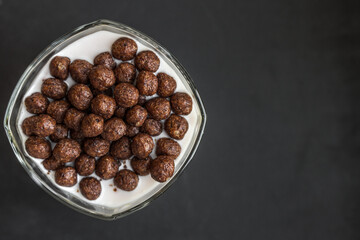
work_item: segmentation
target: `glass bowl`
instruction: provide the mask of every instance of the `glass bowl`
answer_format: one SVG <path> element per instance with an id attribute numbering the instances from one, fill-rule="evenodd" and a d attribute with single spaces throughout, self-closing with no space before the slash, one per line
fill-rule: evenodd
<path id="1" fill-rule="evenodd" d="M 80 212 L 90 216 L 106 220 L 112 220 L 123 217 L 140 209 L 146 206 L 152 201 L 165 192 L 180 175 L 191 160 L 195 153 L 202 137 L 206 121 L 206 115 L 204 107 L 198 92 L 191 78 L 182 65 L 163 47 L 151 38 L 140 32 L 123 24 L 107 20 L 100 20 L 78 27 L 73 31 L 61 37 L 55 41 L 42 52 L 35 59 L 27 68 L 18 82 L 12 94 L 5 114 L 4 123 L 5 130 L 13 150 L 18 160 L 29 175 L 38 185 L 56 199 L 68 206 Z M 146 46 L 153 49 L 175 72 L 188 90 L 194 101 L 194 111 L 197 111 L 197 120 L 194 131 L 188 147 L 185 151 L 181 159 L 177 159 L 174 176 L 165 183 L 160 184 L 151 191 L 138 199 L 124 206 L 114 207 L 108 207 L 95 204 L 77 197 L 62 189 L 51 181 L 47 175 L 34 162 L 27 154 L 20 136 L 19 119 L 19 114 L 24 96 L 39 72 L 50 59 L 65 47 L 79 39 L 99 31 L 107 31 L 120 34 L 125 34 Z"/>

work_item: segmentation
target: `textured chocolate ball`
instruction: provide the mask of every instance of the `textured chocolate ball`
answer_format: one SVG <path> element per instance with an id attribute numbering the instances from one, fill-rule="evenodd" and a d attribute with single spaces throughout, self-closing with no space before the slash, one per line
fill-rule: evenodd
<path id="1" fill-rule="evenodd" d="M 35 118 L 34 125 L 32 133 L 40 137 L 46 137 L 54 133 L 55 131 L 56 122 L 53 118 L 46 114 L 41 114 Z"/>
<path id="2" fill-rule="evenodd" d="M 45 159 L 51 156 L 51 147 L 50 142 L 45 139 L 45 138 L 34 136 L 30 136 L 25 142 L 25 146 L 27 153 L 31 156 L 35 158 Z"/>
<path id="3" fill-rule="evenodd" d="M 122 62 L 115 68 L 114 73 L 116 78 L 116 82 L 119 83 L 133 83 L 135 79 L 136 75 L 136 69 L 134 65 L 130 63 L 126 62 Z"/>
<path id="4" fill-rule="evenodd" d="M 173 138 L 179 140 L 183 139 L 185 135 L 188 130 L 188 123 L 186 119 L 180 116 L 173 114 L 165 121 L 165 130 L 168 135 Z"/>
<path id="5" fill-rule="evenodd" d="M 141 159 L 144 159 L 148 157 L 152 151 L 154 147 L 154 142 L 152 138 L 152 137 L 147 134 L 143 133 L 139 133 L 134 137 L 132 142 L 131 145 L 131 150 L 133 154 L 137 157 Z"/>
<path id="6" fill-rule="evenodd" d="M 64 164 L 64 163 L 56 159 L 52 156 L 49 156 L 51 157 L 45 159 L 42 163 L 45 169 L 49 170 L 49 171 L 58 169 L 59 168 L 65 165 Z"/>
<path id="7" fill-rule="evenodd" d="M 125 108 L 118 106 L 116 110 L 115 111 L 114 115 L 119 118 L 124 118 L 126 113 L 126 108 Z"/>
<path id="8" fill-rule="evenodd" d="M 103 65 L 100 65 L 93 67 L 91 71 L 90 70 L 89 78 L 91 85 L 96 89 L 100 91 L 104 91 L 106 90 L 115 84 L 116 79 L 113 71 Z"/>
<path id="9" fill-rule="evenodd" d="M 58 100 L 60 101 L 56 101 L 50 102 L 50 103 L 47 109 L 47 114 L 56 120 L 57 123 L 62 123 L 64 119 L 66 112 L 70 107 L 70 105 L 67 101 L 63 100 Z"/>
<path id="10" fill-rule="evenodd" d="M 126 126 L 125 122 L 122 119 L 115 117 L 106 121 L 104 125 L 104 130 L 102 134 L 102 137 L 107 140 L 112 141 L 116 141 L 118 140 L 126 134 Z"/>
<path id="11" fill-rule="evenodd" d="M 146 97 L 142 95 L 140 95 L 138 101 L 138 103 L 137 104 L 141 106 L 143 106 L 146 102 Z"/>
<path id="12" fill-rule="evenodd" d="M 70 64 L 69 68 L 70 74 L 73 80 L 78 83 L 84 84 L 88 84 L 89 82 L 89 74 L 93 66 L 92 64 L 85 60 L 80 59 L 76 59 Z"/>
<path id="13" fill-rule="evenodd" d="M 97 65 L 102 65 L 110 69 L 114 69 L 116 67 L 116 63 L 110 53 L 111 52 L 105 52 L 98 54 L 94 59 L 94 64 Z"/>
<path id="14" fill-rule="evenodd" d="M 103 117 L 103 118 L 108 119 L 112 117 L 113 116 L 116 109 L 116 103 L 115 99 L 109 96 L 102 94 L 101 94 L 97 96 L 91 101 L 91 109 L 93 113 Z"/>
<path id="15" fill-rule="evenodd" d="M 96 200 L 100 195 L 102 190 L 100 181 L 93 177 L 86 177 L 81 180 L 79 184 L 80 190 L 83 196 L 89 200 Z"/>
<path id="16" fill-rule="evenodd" d="M 111 51 L 114 58 L 126 61 L 133 59 L 135 56 L 138 48 L 136 42 L 133 40 L 129 38 L 125 37 L 122 37 L 118 39 L 112 44 Z"/>
<path id="17" fill-rule="evenodd" d="M 53 155 L 55 159 L 64 163 L 71 162 L 73 161 L 80 156 L 81 152 L 81 148 L 80 144 L 76 141 L 75 140 L 66 138 L 67 139 L 61 139 L 55 146 L 53 151 Z"/>
<path id="18" fill-rule="evenodd" d="M 167 181 L 170 177 L 172 177 L 174 173 L 175 165 L 173 158 L 174 157 L 163 155 L 161 155 L 151 161 L 150 166 L 150 172 L 151 176 L 154 180 L 159 182 L 163 182 Z"/>
<path id="19" fill-rule="evenodd" d="M 69 68 L 70 60 L 68 57 L 56 56 L 51 60 L 49 68 L 50 68 L 50 73 L 52 76 L 61 80 L 65 80 L 68 77 L 69 73 Z"/>
<path id="20" fill-rule="evenodd" d="M 165 73 L 158 73 L 157 75 L 158 81 L 158 85 L 157 94 L 161 97 L 170 97 L 175 91 L 177 87 L 177 85 L 176 80 L 167 74 Z"/>
<path id="21" fill-rule="evenodd" d="M 72 129 L 70 129 L 70 138 L 75 140 L 79 142 L 79 143 L 83 141 L 82 140 L 86 137 L 84 137 L 82 132 L 81 130 L 77 131 L 76 131 Z"/>
<path id="22" fill-rule="evenodd" d="M 55 181 L 58 185 L 66 187 L 70 187 L 75 185 L 77 182 L 77 175 L 76 171 L 73 167 L 67 166 L 63 166 L 65 167 L 58 168 L 55 172 Z"/>
<path id="23" fill-rule="evenodd" d="M 35 124 L 35 122 L 38 117 L 36 116 L 30 116 L 32 117 L 25 118 L 23 122 L 21 128 L 22 126 L 22 130 L 24 134 L 28 136 L 33 135 L 33 131 Z"/>
<path id="24" fill-rule="evenodd" d="M 84 145 L 83 150 L 84 148 L 85 153 L 93 157 L 100 157 L 105 155 L 109 152 L 110 146 L 110 141 L 104 139 L 100 137 L 96 137 L 94 138 L 86 138 L 84 141 Z"/>
<path id="25" fill-rule="evenodd" d="M 164 155 L 173 156 L 174 158 L 174 159 L 178 157 L 181 151 L 181 147 L 179 143 L 174 140 L 170 138 L 160 138 L 162 139 L 158 139 L 156 145 L 156 153 L 159 157 L 159 155 Z"/>
<path id="26" fill-rule="evenodd" d="M 61 124 L 56 124 L 54 133 L 49 136 L 50 140 L 54 142 L 57 142 L 61 140 L 62 139 L 67 138 L 68 134 L 68 129 L 65 125 Z"/>
<path id="27" fill-rule="evenodd" d="M 114 142 L 112 142 L 110 150 L 110 154 L 115 158 L 123 160 L 128 159 L 132 156 L 131 145 L 130 139 L 127 137 L 125 136 Z"/>
<path id="28" fill-rule="evenodd" d="M 102 94 L 106 95 L 110 97 L 113 97 L 113 89 L 111 87 L 103 91 L 98 90 L 96 89 L 91 85 L 90 84 L 90 88 L 94 96 L 96 96 Z"/>
<path id="29" fill-rule="evenodd" d="M 121 83 L 117 85 L 114 90 L 114 97 L 118 105 L 122 107 L 128 108 L 133 106 L 137 104 L 139 96 L 139 92 L 137 88 L 131 84 L 127 83 Z"/>
<path id="30" fill-rule="evenodd" d="M 105 155 L 99 159 L 96 165 L 96 169 L 95 171 L 97 175 L 101 178 L 105 180 L 113 178 L 116 174 L 119 168 L 119 164 L 113 157 L 109 155 Z"/>
<path id="31" fill-rule="evenodd" d="M 83 134 L 84 137 L 95 137 L 99 135 L 103 132 L 104 123 L 104 119 L 100 116 L 93 114 L 89 114 L 84 117 L 81 124 L 81 130 Z"/>
<path id="32" fill-rule="evenodd" d="M 128 125 L 127 124 L 126 136 L 131 137 L 131 138 L 137 135 L 140 131 L 139 132 L 139 127 Z"/>
<path id="33" fill-rule="evenodd" d="M 114 179 L 114 183 L 116 187 L 120 188 L 122 190 L 127 191 L 131 191 L 135 189 L 137 187 L 139 179 L 137 175 L 132 171 L 127 169 L 121 169 L 116 175 Z"/>
<path id="34" fill-rule="evenodd" d="M 36 92 L 32 94 L 25 99 L 25 104 L 26 110 L 30 113 L 36 114 L 45 113 L 49 104 L 49 100 L 42 94 L 38 92 Z"/>
<path id="35" fill-rule="evenodd" d="M 136 68 L 140 71 L 144 70 L 147 71 L 156 72 L 158 69 L 160 65 L 160 60 L 154 52 L 150 51 L 141 51 L 135 58 L 135 64 Z"/>
<path id="36" fill-rule="evenodd" d="M 44 80 L 41 89 L 41 91 L 45 96 L 55 100 L 58 100 L 64 98 L 66 95 L 68 88 L 67 84 L 63 81 L 55 78 L 49 78 Z"/>
<path id="37" fill-rule="evenodd" d="M 147 118 L 148 114 L 147 110 L 144 108 L 138 105 L 135 105 L 135 106 L 128 110 L 126 114 L 126 122 L 132 126 L 141 127 Z"/>
<path id="38" fill-rule="evenodd" d="M 69 89 L 67 97 L 69 101 L 73 106 L 79 110 L 85 110 L 89 108 L 90 106 L 91 100 L 93 99 L 93 95 L 90 89 L 87 85 L 83 84 L 75 84 Z"/>
<path id="39" fill-rule="evenodd" d="M 157 136 L 161 134 L 163 130 L 163 127 L 161 122 L 154 119 L 146 119 L 142 126 L 141 126 L 140 130 L 141 132 L 149 134 L 151 136 Z"/>
<path id="40" fill-rule="evenodd" d="M 174 112 L 175 113 L 179 115 L 187 115 L 191 113 L 192 109 L 192 98 L 186 93 L 179 92 L 174 94 L 173 94 L 170 99 L 171 107 Z"/>
<path id="41" fill-rule="evenodd" d="M 65 114 L 64 121 L 65 125 L 70 129 L 72 129 L 76 131 L 79 131 L 81 126 L 82 119 L 85 117 L 85 113 L 74 108 L 71 108 L 67 110 Z"/>
<path id="42" fill-rule="evenodd" d="M 147 71 L 140 71 L 140 72 L 137 77 L 136 83 L 136 87 L 138 88 L 140 94 L 142 95 L 149 96 L 153 95 L 157 92 L 158 86 L 158 80 L 156 76 L 151 72 Z"/>
<path id="43" fill-rule="evenodd" d="M 75 161 L 75 168 L 78 174 L 82 176 L 87 176 L 92 174 L 95 170 L 96 162 L 95 158 L 88 155 L 84 153 L 82 153 Z"/>
<path id="44" fill-rule="evenodd" d="M 149 114 L 153 119 L 157 120 L 161 120 L 165 119 L 169 117 L 171 112 L 170 102 L 166 99 L 165 98 L 155 97 L 157 98 L 153 98 L 146 102 L 145 106 Z"/>
<path id="45" fill-rule="evenodd" d="M 136 157 L 132 158 L 131 161 L 131 166 L 133 169 L 135 173 L 141 176 L 145 176 L 149 174 L 150 170 L 150 163 L 152 160 L 152 158 L 150 156 L 145 159 L 140 159 Z"/>

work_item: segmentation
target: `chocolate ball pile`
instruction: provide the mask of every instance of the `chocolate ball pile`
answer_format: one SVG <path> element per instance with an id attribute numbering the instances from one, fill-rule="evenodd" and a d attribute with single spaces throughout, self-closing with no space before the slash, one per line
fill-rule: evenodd
<path id="1" fill-rule="evenodd" d="M 29 136 L 25 143 L 27 153 L 32 157 L 43 159 L 43 166 L 50 171 L 55 171 L 55 182 L 60 186 L 71 187 L 78 183 L 78 175 L 85 177 L 79 182 L 80 191 L 84 197 L 90 200 L 95 200 L 100 196 L 102 187 L 100 182 L 93 174 L 104 180 L 113 179 L 114 185 L 121 190 L 128 191 L 134 190 L 143 176 L 150 174 L 155 181 L 164 182 L 173 176 L 175 165 L 174 160 L 180 155 L 181 147 L 177 140 L 183 139 L 188 129 L 188 121 L 180 115 L 188 115 L 192 110 L 192 99 L 187 93 L 175 92 L 177 85 L 175 79 L 165 73 L 154 74 L 160 67 L 160 60 L 154 52 L 146 50 L 138 53 L 136 41 L 122 36 L 111 45 L 111 52 L 102 52 L 94 58 L 93 63 L 80 59 L 71 60 L 67 57 L 57 56 L 52 59 L 49 66 L 52 77 L 44 80 L 40 92 L 36 92 L 25 98 L 25 106 L 28 112 L 34 114 L 23 121 L 22 128 L 25 135 Z M 131 159 L 130 163 L 132 170 L 125 168 L 119 171 L 121 160 Z M 170 138 L 161 138 L 155 143 L 153 137 L 160 135 L 164 130 Z M 65 80 L 70 76 L 77 83 L 70 87 Z M 154 150 L 157 156 L 154 160 L 150 155 Z M 122 60 L 118 65 L 114 59 Z M 55 144 L 52 150 L 51 141 Z"/>

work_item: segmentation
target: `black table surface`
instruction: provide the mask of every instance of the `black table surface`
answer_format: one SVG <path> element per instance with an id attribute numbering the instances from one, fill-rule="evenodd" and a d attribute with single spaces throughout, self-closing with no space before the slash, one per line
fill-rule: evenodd
<path id="1" fill-rule="evenodd" d="M 38 53 L 56 38 L 78 26 L 102 18 L 125 23 L 153 37 L 175 55 L 192 76 L 204 102 L 208 115 L 208 121 L 203 139 L 193 160 L 179 179 L 168 191 L 146 208 L 127 217 L 111 222 L 94 219 L 76 212 L 55 200 L 34 183 L 21 167 L 11 149 L 3 130 L 1 131 L 0 204 L 0 238 L 9 239 L 109 239 L 351 239 L 360 239 L 360 6 L 359 1 L 261 1 L 248 0 L 234 1 L 119 1 L 38 1 L 0 0 L 0 109 L 3 116 L 12 91 L 21 74 Z"/>

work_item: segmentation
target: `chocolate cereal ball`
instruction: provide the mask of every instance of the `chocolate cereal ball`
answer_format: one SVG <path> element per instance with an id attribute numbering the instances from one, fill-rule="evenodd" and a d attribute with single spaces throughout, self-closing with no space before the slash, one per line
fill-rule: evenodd
<path id="1" fill-rule="evenodd" d="M 41 114 L 35 118 L 33 130 L 32 133 L 40 137 L 46 137 L 54 133 L 55 131 L 56 122 L 53 118 L 46 114 Z"/>
<path id="2" fill-rule="evenodd" d="M 65 125 L 70 129 L 72 129 L 76 131 L 79 131 L 81 126 L 82 119 L 84 118 L 85 114 L 85 113 L 74 108 L 70 108 L 70 109 L 66 111 L 65 115 L 64 120 Z"/>
<path id="3" fill-rule="evenodd" d="M 127 111 L 126 116 L 126 122 L 132 126 L 141 127 L 145 121 L 148 115 L 147 110 L 144 108 L 138 105 L 135 106 Z"/>
<path id="4" fill-rule="evenodd" d="M 64 119 L 66 112 L 70 107 L 70 105 L 67 101 L 63 100 L 60 100 L 56 101 L 51 101 L 47 109 L 47 114 L 56 120 L 57 123 L 62 123 Z"/>
<path id="5" fill-rule="evenodd" d="M 54 158 L 64 163 L 71 162 L 73 161 L 80 156 L 81 151 L 81 147 L 79 143 L 76 141 L 72 139 L 64 138 L 66 139 L 61 139 L 55 146 L 53 150 L 53 154 Z"/>
<path id="6" fill-rule="evenodd" d="M 150 170 L 150 163 L 152 160 L 152 158 L 150 156 L 145 159 L 140 159 L 136 157 L 132 158 L 131 161 L 131 166 L 133 169 L 135 173 L 141 176 L 145 176 L 149 174 Z"/>
<path id="7" fill-rule="evenodd" d="M 57 56 L 53 58 L 50 63 L 50 73 L 52 76 L 61 80 L 65 80 L 68 76 L 69 72 L 69 68 L 70 60 L 68 57 Z"/>
<path id="8" fill-rule="evenodd" d="M 30 136 L 25 142 L 25 146 L 27 153 L 31 156 L 35 158 L 45 159 L 51 156 L 51 147 L 50 142 L 45 139 L 45 138 L 34 136 Z"/>
<path id="9" fill-rule="evenodd" d="M 95 170 L 96 161 L 95 158 L 83 153 L 75 160 L 75 168 L 78 174 L 82 176 L 87 176 L 92 174 Z"/>
<path id="10" fill-rule="evenodd" d="M 70 64 L 69 68 L 70 74 L 73 80 L 78 83 L 84 84 L 88 84 L 89 80 L 88 79 L 89 74 L 93 66 L 92 64 L 85 60 L 77 59 Z"/>
<path id="11" fill-rule="evenodd" d="M 61 140 L 62 139 L 67 138 L 68 134 L 68 129 L 65 125 L 61 124 L 56 124 L 55 128 L 55 132 L 49 136 L 50 140 L 54 142 L 57 142 Z"/>
<path id="12" fill-rule="evenodd" d="M 84 138 L 83 134 L 81 130 L 77 131 L 76 131 L 72 129 L 70 129 L 70 138 L 75 140 L 79 142 L 80 143 Z"/>
<path id="13" fill-rule="evenodd" d="M 113 178 L 116 174 L 119 168 L 119 163 L 111 156 L 109 155 L 107 155 L 102 157 L 97 161 L 95 173 L 101 178 L 105 180 Z"/>
<path id="14" fill-rule="evenodd" d="M 55 78 L 49 78 L 44 80 L 41 88 L 41 92 L 47 97 L 57 100 L 64 98 L 66 95 L 68 88 L 67 84 L 63 81 Z"/>
<path id="15" fill-rule="evenodd" d="M 112 88 L 109 88 L 103 91 L 98 90 L 96 89 L 91 85 L 90 84 L 90 88 L 94 96 L 96 96 L 102 94 L 112 97 L 113 96 L 113 92 Z"/>
<path id="16" fill-rule="evenodd" d="M 188 129 L 188 123 L 186 119 L 180 116 L 173 114 L 165 121 L 165 130 L 169 136 L 175 139 L 180 140 L 184 137 Z"/>
<path id="17" fill-rule="evenodd" d="M 29 136 L 33 134 L 33 130 L 35 123 L 35 122 L 38 117 L 39 116 L 30 116 L 32 117 L 25 118 L 23 122 L 21 128 L 22 126 L 22 130 L 25 135 Z"/>
<path id="18" fill-rule="evenodd" d="M 110 141 L 103 139 L 99 137 L 94 137 L 96 138 L 86 138 L 84 141 L 84 145 L 83 150 L 84 148 L 85 153 L 93 157 L 100 157 L 105 155 L 109 152 L 110 146 Z"/>
<path id="19" fill-rule="evenodd" d="M 174 140 L 170 138 L 160 138 L 162 139 L 158 139 L 156 145 L 156 153 L 159 157 L 159 155 L 164 155 L 173 156 L 174 158 L 174 159 L 178 157 L 181 151 L 181 147 L 179 143 Z"/>
<path id="20" fill-rule="evenodd" d="M 158 80 L 156 76 L 151 72 L 147 71 L 140 71 L 140 72 L 137 77 L 136 83 L 136 87 L 138 88 L 140 94 L 143 95 L 149 96 L 153 95 L 157 92 L 158 86 Z"/>
<path id="21" fill-rule="evenodd" d="M 147 134 L 143 133 L 138 133 L 133 139 L 131 146 L 132 153 L 137 157 L 141 159 L 144 159 L 148 157 L 152 151 L 154 147 L 154 142 L 152 138 L 152 137 Z"/>
<path id="22" fill-rule="evenodd" d="M 116 79 L 116 82 L 119 83 L 123 82 L 126 83 L 133 83 L 135 79 L 136 75 L 136 69 L 134 65 L 130 63 L 126 62 L 122 62 L 116 67 L 114 71 Z"/>
<path id="23" fill-rule="evenodd" d="M 190 96 L 186 93 L 183 93 L 179 92 L 174 94 L 173 94 L 170 99 L 172 109 L 176 114 L 181 115 L 187 115 L 191 113 L 192 109 L 192 100 Z"/>
<path id="24" fill-rule="evenodd" d="M 130 145 L 130 139 L 127 137 L 125 136 L 116 141 L 111 144 L 110 153 L 112 156 L 118 159 L 124 160 L 130 158 L 132 155 L 132 153 Z"/>
<path id="25" fill-rule="evenodd" d="M 91 100 L 93 99 L 93 95 L 90 89 L 87 85 L 83 84 L 75 84 L 69 89 L 67 97 L 69 101 L 73 106 L 79 110 L 85 110 L 89 108 L 90 106 Z"/>
<path id="26" fill-rule="evenodd" d="M 90 72 L 89 77 L 91 85 L 96 89 L 100 91 L 104 91 L 114 85 L 116 80 L 115 77 L 114 72 L 110 69 L 106 67 L 103 65 L 100 65 L 93 67 L 91 71 Z"/>
<path id="27" fill-rule="evenodd" d="M 175 91 L 177 86 L 177 84 L 174 78 L 165 73 L 158 73 L 157 75 L 158 83 L 158 87 L 157 94 L 161 97 L 168 97 L 172 95 Z"/>
<path id="28" fill-rule="evenodd" d="M 175 166 L 174 162 L 173 157 L 164 155 L 161 155 L 154 159 L 150 164 L 150 171 L 151 177 L 155 180 L 159 182 L 164 182 L 168 180 L 173 175 Z"/>
<path id="29" fill-rule="evenodd" d="M 114 90 L 114 97 L 118 105 L 122 107 L 128 108 L 133 106 L 137 104 L 139 96 L 139 92 L 137 88 L 131 84 L 127 83 L 121 83 L 117 85 Z"/>
<path id="30" fill-rule="evenodd" d="M 28 136 L 31 136 L 33 133 L 34 122 L 35 122 L 37 116 L 31 116 L 33 117 L 29 117 L 23 120 L 23 122 L 21 126 L 23 133 Z"/>
<path id="31" fill-rule="evenodd" d="M 94 59 L 94 64 L 97 65 L 103 65 L 108 68 L 110 69 L 114 69 L 116 67 L 116 63 L 110 53 L 111 52 L 105 52 L 98 54 Z"/>
<path id="32" fill-rule="evenodd" d="M 63 166 L 65 167 L 58 168 L 55 172 L 55 181 L 58 185 L 66 187 L 70 187 L 75 185 L 77 182 L 77 174 L 75 168 L 68 166 Z"/>
<path id="33" fill-rule="evenodd" d="M 132 171 L 127 169 L 121 169 L 116 175 L 114 179 L 114 183 L 116 187 L 120 188 L 122 190 L 127 191 L 131 191 L 135 189 L 137 187 L 139 179 L 137 175 Z"/>
<path id="34" fill-rule="evenodd" d="M 133 59 L 135 56 L 138 48 L 136 42 L 133 40 L 129 38 L 125 37 L 122 37 L 118 39 L 112 44 L 111 51 L 114 58 L 126 61 Z"/>
<path id="35" fill-rule="evenodd" d="M 162 124 L 161 122 L 154 119 L 146 119 L 140 130 L 141 130 L 141 132 L 149 134 L 151 136 L 156 136 L 160 135 L 163 129 Z"/>
<path id="36" fill-rule="evenodd" d="M 91 101 L 91 108 L 92 112 L 98 115 L 104 117 L 102 118 L 108 119 L 112 117 L 116 109 L 116 104 L 115 99 L 109 96 L 102 94 L 98 95 Z"/>
<path id="37" fill-rule="evenodd" d="M 157 98 L 153 98 L 146 102 L 145 106 L 149 114 L 153 119 L 158 120 L 162 120 L 167 118 L 170 116 L 171 110 L 170 103 L 167 99 L 158 97 Z"/>
<path id="38" fill-rule="evenodd" d="M 89 114 L 84 117 L 81 124 L 81 130 L 83 134 L 84 137 L 95 137 L 99 135 L 103 132 L 104 123 L 104 119 L 100 116 L 93 114 Z"/>
<path id="39" fill-rule="evenodd" d="M 139 128 L 135 126 L 127 125 L 126 136 L 131 137 L 132 137 L 136 136 L 139 132 Z"/>
<path id="40" fill-rule="evenodd" d="M 44 168 L 50 171 L 51 170 L 55 170 L 63 166 L 65 166 L 63 165 L 65 164 L 60 161 L 56 159 L 52 156 L 49 156 L 51 157 L 45 159 L 45 161 L 44 159 L 42 163 L 44 167 Z"/>
<path id="41" fill-rule="evenodd" d="M 102 190 L 100 181 L 93 177 L 86 177 L 81 180 L 79 184 L 81 194 L 86 198 L 89 200 L 96 200 L 100 195 Z"/>
<path id="42" fill-rule="evenodd" d="M 102 137 L 107 140 L 111 141 L 115 141 L 118 140 L 126 134 L 126 125 L 122 119 L 115 117 L 106 121 L 104 125 L 104 130 L 102 134 Z"/>
<path id="43" fill-rule="evenodd" d="M 122 118 L 124 117 L 126 112 L 126 108 L 125 108 L 118 106 L 116 110 L 115 111 L 114 115 L 117 117 Z"/>
<path id="44" fill-rule="evenodd" d="M 25 104 L 26 110 L 30 113 L 36 114 L 45 113 L 49 104 L 49 100 L 42 94 L 38 92 L 36 92 L 32 94 L 25 99 Z"/>
<path id="45" fill-rule="evenodd" d="M 135 64 L 136 68 L 140 71 L 144 70 L 147 71 L 156 72 L 158 69 L 160 65 L 160 60 L 154 52 L 150 51 L 141 51 L 135 58 Z"/>
<path id="46" fill-rule="evenodd" d="M 143 106 L 146 102 L 146 97 L 142 95 L 140 95 L 138 101 L 138 105 Z"/>

